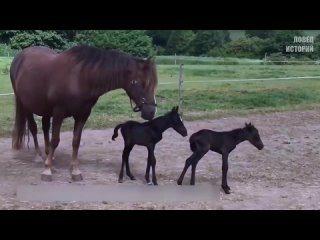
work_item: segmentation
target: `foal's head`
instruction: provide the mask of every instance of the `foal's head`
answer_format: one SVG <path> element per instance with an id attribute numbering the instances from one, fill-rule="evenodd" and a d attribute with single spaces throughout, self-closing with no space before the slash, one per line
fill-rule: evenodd
<path id="1" fill-rule="evenodd" d="M 184 125 L 181 117 L 178 112 L 178 108 L 180 108 L 177 106 L 172 108 L 171 112 L 168 113 L 168 116 L 170 120 L 170 126 L 176 131 L 184 137 L 188 135 L 187 132 L 187 130 Z"/>
<path id="2" fill-rule="evenodd" d="M 246 135 L 246 139 L 253 145 L 258 149 L 261 150 L 264 148 L 264 145 L 260 137 L 259 132 L 250 122 L 249 124 L 245 123 L 244 132 L 245 130 Z"/>

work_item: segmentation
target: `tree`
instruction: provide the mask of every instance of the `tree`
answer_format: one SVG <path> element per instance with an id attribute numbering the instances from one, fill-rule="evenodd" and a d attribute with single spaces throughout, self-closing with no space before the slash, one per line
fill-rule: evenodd
<path id="1" fill-rule="evenodd" d="M 68 46 L 69 42 L 73 40 L 76 33 L 76 31 L 72 30 L 71 31 L 63 30 L 51 31 L 53 30 L 0 30 L 0 42 L 6 44 L 12 48 L 19 49 L 35 45 L 46 46 L 60 50 L 65 48 Z"/>
<path id="2" fill-rule="evenodd" d="M 271 38 L 274 37 L 274 36 L 276 32 L 275 30 L 245 30 L 245 36 L 249 38 L 252 37 L 257 37 L 263 39 Z"/>
<path id="3" fill-rule="evenodd" d="M 274 35 L 274 40 L 275 44 L 274 45 L 275 49 L 279 52 L 285 53 L 286 51 L 286 46 L 295 44 L 293 42 L 295 36 L 303 36 L 304 32 L 303 30 L 277 30 L 275 36 Z"/>
<path id="4" fill-rule="evenodd" d="M 156 46 L 166 47 L 168 41 L 172 30 L 147 30 L 146 32 L 148 36 L 150 36 L 152 39 L 153 44 Z"/>
<path id="5" fill-rule="evenodd" d="M 168 40 L 166 48 L 166 54 L 188 54 L 189 52 L 189 46 L 192 41 L 194 37 L 194 33 L 190 30 L 174 30 L 176 31 L 172 31 Z"/>
<path id="6" fill-rule="evenodd" d="M 191 45 L 191 51 L 194 55 L 198 56 L 199 55 L 207 55 L 209 51 L 213 49 L 213 48 L 220 47 L 225 43 L 229 41 L 230 41 L 230 36 L 229 31 L 225 30 L 198 30 L 195 36 Z"/>
<path id="7" fill-rule="evenodd" d="M 16 49 L 20 49 L 32 46 L 46 46 L 55 49 L 63 49 L 66 44 L 66 40 L 54 31 L 53 31 L 32 30 L 34 31 L 20 31 L 16 33 L 11 37 L 10 38 L 10 44 L 11 48 Z"/>
<path id="8" fill-rule="evenodd" d="M 152 39 L 148 36 L 144 30 L 90 30 L 88 31 L 84 31 L 77 36 L 76 39 L 79 43 L 86 44 L 101 48 L 107 48 L 118 49 L 136 56 L 146 57 L 154 54 L 154 50 L 152 44 Z"/>
<path id="9" fill-rule="evenodd" d="M 213 51 L 212 54 L 218 52 L 222 52 L 229 56 L 235 57 L 256 58 L 261 58 L 264 56 L 265 50 L 266 45 L 268 40 L 264 40 L 260 38 L 256 37 L 251 37 L 253 38 L 240 38 L 236 40 L 230 42 L 223 47 L 223 51 Z"/>

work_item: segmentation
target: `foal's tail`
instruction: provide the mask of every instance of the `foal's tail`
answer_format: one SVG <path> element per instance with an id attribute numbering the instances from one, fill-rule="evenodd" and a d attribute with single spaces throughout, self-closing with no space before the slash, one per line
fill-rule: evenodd
<path id="1" fill-rule="evenodd" d="M 115 138 L 119 137 L 118 136 L 118 130 L 125 124 L 120 124 L 116 126 L 114 130 L 114 133 L 112 137 L 112 140 L 115 141 Z"/>
<path id="2" fill-rule="evenodd" d="M 16 150 L 18 150 L 24 147 L 24 139 L 26 127 L 27 118 L 24 110 L 22 104 L 16 96 L 15 101 L 16 109 L 15 122 L 14 129 L 12 135 L 12 148 Z"/>

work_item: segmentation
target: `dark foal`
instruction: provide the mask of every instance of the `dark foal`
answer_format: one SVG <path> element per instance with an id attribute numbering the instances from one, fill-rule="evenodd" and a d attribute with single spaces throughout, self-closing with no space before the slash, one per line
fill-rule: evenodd
<path id="1" fill-rule="evenodd" d="M 227 183 L 228 157 L 231 151 L 235 149 L 238 144 L 242 142 L 247 140 L 259 150 L 263 149 L 264 145 L 260 138 L 259 131 L 250 123 L 248 124 L 246 123 L 244 128 L 235 129 L 231 131 L 223 132 L 217 132 L 210 130 L 204 129 L 192 134 L 189 140 L 191 149 L 193 153 L 186 161 L 184 168 L 177 182 L 179 186 L 181 185 L 185 174 L 188 168 L 192 165 L 192 169 L 190 185 L 195 185 L 195 173 L 196 167 L 199 161 L 209 150 L 213 151 L 222 155 L 222 188 L 226 194 L 230 194 L 230 188 Z"/>
<path id="2" fill-rule="evenodd" d="M 184 125 L 182 120 L 178 112 L 178 107 L 174 107 L 171 111 L 164 115 L 147 122 L 141 123 L 133 121 L 128 121 L 115 127 L 114 132 L 112 139 L 113 141 L 118 135 L 118 129 L 121 128 L 121 133 L 123 137 L 124 141 L 124 148 L 122 156 L 122 163 L 118 181 L 123 183 L 123 178 L 124 164 L 126 164 L 126 172 L 128 176 L 131 180 L 135 180 L 135 179 L 130 170 L 129 165 L 129 156 L 131 151 L 135 145 L 145 146 L 148 150 L 148 158 L 146 171 L 145 178 L 148 184 L 150 184 L 150 165 L 152 168 L 152 181 L 154 185 L 158 185 L 157 182 L 155 170 L 156 160 L 154 153 L 155 146 L 162 138 L 163 132 L 170 128 L 172 128 L 184 137 L 187 136 L 187 130 Z"/>

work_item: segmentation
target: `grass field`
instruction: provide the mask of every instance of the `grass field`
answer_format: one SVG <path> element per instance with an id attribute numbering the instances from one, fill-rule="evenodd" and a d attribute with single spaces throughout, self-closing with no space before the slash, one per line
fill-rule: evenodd
<path id="1" fill-rule="evenodd" d="M 272 78 L 306 76 L 320 76 L 320 67 L 316 65 L 263 65 L 251 64 L 219 65 L 205 64 L 184 65 L 184 99 L 183 106 L 184 118 L 188 120 L 211 118 L 234 115 L 241 115 L 258 112 L 265 112 L 308 109 L 320 106 L 320 78 L 311 79 L 289 80 L 234 82 L 221 82 L 216 80 L 235 79 Z M 112 127 L 120 121 L 132 119 L 141 120 L 138 113 L 133 113 L 130 107 L 129 99 L 123 90 L 116 90 L 101 97 L 93 110 L 89 120 L 86 125 L 87 128 L 101 128 Z M 157 92 L 158 114 L 163 114 L 177 104 L 178 96 L 177 86 L 178 72 L 178 65 L 171 65 L 167 64 L 158 64 L 159 87 Z M 0 137 L 10 136 L 14 121 L 14 106 L 13 95 L 9 96 L 0 96 Z M 8 70 L 10 59 L 6 58 L 0 58 L 0 94 L 12 92 L 11 84 L 9 79 Z M 63 125 L 63 130 L 71 130 L 72 119 L 66 119 Z M 195 61 L 207 61 L 202 59 L 195 59 Z"/>

